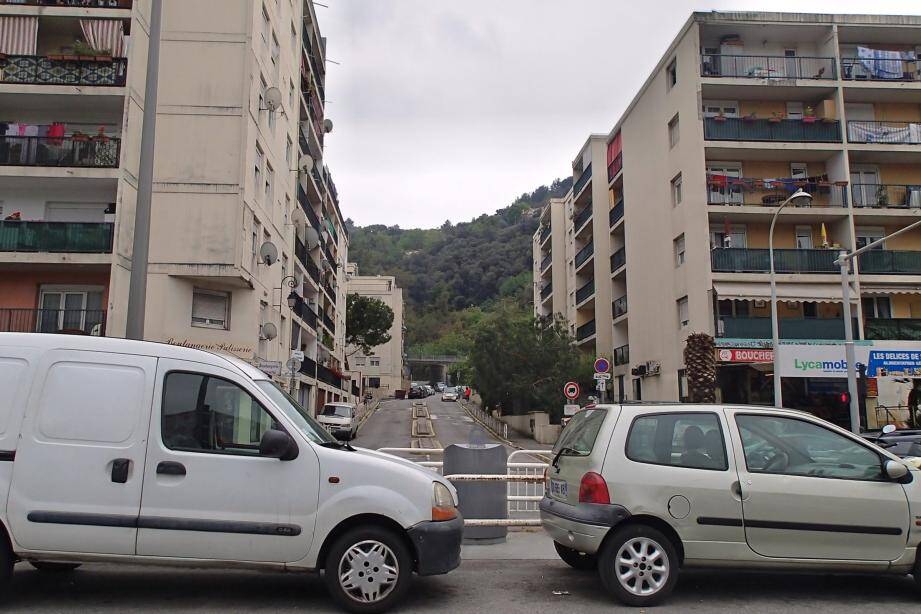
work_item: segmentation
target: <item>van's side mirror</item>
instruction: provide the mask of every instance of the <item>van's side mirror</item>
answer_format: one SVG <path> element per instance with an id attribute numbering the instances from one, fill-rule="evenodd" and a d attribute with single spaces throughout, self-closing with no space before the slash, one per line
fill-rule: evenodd
<path id="1" fill-rule="evenodd" d="M 882 434 L 889 434 L 894 432 L 897 430 L 896 426 L 891 424 L 886 424 L 882 429 Z"/>
<path id="2" fill-rule="evenodd" d="M 891 460 L 886 460 L 884 464 L 884 469 L 886 476 L 892 480 L 901 482 L 910 479 L 909 470 L 905 464 Z"/>
<path id="3" fill-rule="evenodd" d="M 270 429 L 265 431 L 261 439 L 259 448 L 261 457 L 276 458 L 283 461 L 288 461 L 297 458 L 298 454 L 298 448 L 293 438 L 286 432 L 274 429 Z"/>

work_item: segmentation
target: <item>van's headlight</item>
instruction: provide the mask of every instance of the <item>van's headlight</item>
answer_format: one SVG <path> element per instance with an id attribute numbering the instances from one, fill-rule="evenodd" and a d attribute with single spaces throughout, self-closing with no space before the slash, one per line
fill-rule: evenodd
<path id="1" fill-rule="evenodd" d="M 445 485 L 439 482 L 434 482 L 432 505 L 432 521 L 443 521 L 452 520 L 457 517 L 457 512 L 451 492 Z"/>

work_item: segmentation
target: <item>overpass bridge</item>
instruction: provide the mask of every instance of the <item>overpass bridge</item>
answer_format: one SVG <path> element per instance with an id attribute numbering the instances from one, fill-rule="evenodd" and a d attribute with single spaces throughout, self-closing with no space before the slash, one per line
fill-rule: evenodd
<path id="1" fill-rule="evenodd" d="M 413 379 L 416 379 L 416 375 L 412 370 L 425 367 L 435 369 L 435 381 L 447 381 L 447 375 L 450 366 L 465 361 L 467 357 L 462 355 L 444 355 L 417 353 L 408 353 L 403 362 L 410 367 Z M 430 370 L 425 372 L 431 374 Z"/>

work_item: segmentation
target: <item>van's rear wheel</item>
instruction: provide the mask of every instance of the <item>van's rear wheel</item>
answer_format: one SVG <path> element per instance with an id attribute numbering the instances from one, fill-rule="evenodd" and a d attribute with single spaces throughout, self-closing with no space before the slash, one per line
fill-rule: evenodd
<path id="1" fill-rule="evenodd" d="M 374 526 L 354 528 L 337 539 L 330 549 L 325 562 L 325 582 L 332 597 L 345 609 L 356 614 L 375 614 L 386 611 L 403 598 L 409 586 L 413 569 L 413 559 L 404 541 L 392 531 Z"/>
<path id="2" fill-rule="evenodd" d="M 41 571 L 52 572 L 56 572 L 60 573 L 73 571 L 81 566 L 81 563 L 42 562 L 44 561 L 30 561 L 30 565 L 36 569 Z"/>
<path id="3" fill-rule="evenodd" d="M 597 556 L 583 553 L 563 545 L 558 542 L 554 542 L 555 549 L 560 558 L 571 567 L 580 570 L 592 570 L 597 568 Z"/>
<path id="4" fill-rule="evenodd" d="M 605 543 L 599 556 L 598 570 L 603 583 L 610 594 L 626 605 L 637 607 L 651 606 L 660 602 L 672 592 L 676 584 L 679 571 L 679 561 L 675 547 L 661 531 L 646 525 L 635 524 L 626 526 L 616 531 Z"/>

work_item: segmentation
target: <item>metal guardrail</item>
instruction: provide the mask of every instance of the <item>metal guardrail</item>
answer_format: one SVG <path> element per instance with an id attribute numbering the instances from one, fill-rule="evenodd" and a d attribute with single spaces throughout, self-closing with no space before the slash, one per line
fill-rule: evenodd
<path id="1" fill-rule="evenodd" d="M 578 327 L 576 333 L 576 337 L 577 341 L 582 341 L 590 337 L 596 333 L 596 323 L 594 319 Z"/>
<path id="2" fill-rule="evenodd" d="M 723 77 L 765 79 L 803 79 L 832 80 L 837 78 L 835 58 L 829 57 L 744 55 L 713 54 L 702 54 L 701 59 L 701 77 Z"/>
<path id="3" fill-rule="evenodd" d="M 581 211 L 576 216 L 574 220 L 574 228 L 577 233 L 592 217 L 593 211 L 593 205 L 590 200 Z"/>
<path id="4" fill-rule="evenodd" d="M 573 195 L 578 196 L 579 194 L 592 177 L 592 166 L 590 163 L 583 171 L 576 181 L 573 188 Z"/>
<path id="5" fill-rule="evenodd" d="M 855 184 L 851 185 L 852 202 L 854 207 L 916 209 L 921 209 L 921 185 L 899 184 Z"/>
<path id="6" fill-rule="evenodd" d="M 542 301 L 545 300 L 552 295 L 553 290 L 552 283 L 547 284 L 541 288 L 540 296 Z"/>
<path id="7" fill-rule="evenodd" d="M 608 166 L 607 171 L 609 184 L 616 177 L 623 167 L 622 152 L 614 158 Z"/>
<path id="8" fill-rule="evenodd" d="M 0 62 L 0 83 L 31 85 L 68 85 L 98 87 L 125 86 L 127 70 L 127 58 L 83 58 L 79 56 L 57 56 L 5 55 Z"/>
<path id="9" fill-rule="evenodd" d="M 609 213 L 609 226 L 612 227 L 620 220 L 624 217 L 624 200 L 620 199 L 612 208 Z"/>
<path id="10" fill-rule="evenodd" d="M 594 279 L 591 279 L 585 284 L 576 291 L 576 305 L 580 304 L 587 299 L 594 295 L 595 291 Z"/>
<path id="11" fill-rule="evenodd" d="M 121 139 L 117 137 L 81 136 L 51 137 L 15 136 L 0 136 L 0 165 L 7 166 L 72 167 L 91 168 L 115 168 L 119 165 Z"/>
<path id="12" fill-rule="evenodd" d="M 839 120 L 819 120 L 810 122 L 804 119 L 755 119 L 732 117 L 704 117 L 704 135 L 706 140 L 730 141 L 840 143 L 842 141 Z"/>
<path id="13" fill-rule="evenodd" d="M 114 227 L 113 223 L 24 221 L 4 220 L 0 222 L 0 252 L 37 252 L 60 253 L 111 253 L 113 247 Z"/>
<path id="14" fill-rule="evenodd" d="M 594 249 L 593 242 L 590 242 L 580 250 L 575 257 L 575 266 L 578 267 L 582 264 L 587 261 L 589 257 L 593 255 Z"/>
<path id="15" fill-rule="evenodd" d="M 613 358 L 615 366 L 627 365 L 630 361 L 629 352 L 629 345 L 624 345 L 614 349 Z"/>
<path id="16" fill-rule="evenodd" d="M 17 308 L 0 308 L 0 332 L 28 332 L 82 334 L 96 336 L 105 336 L 107 310 L 77 309 L 39 309 Z"/>
<path id="17" fill-rule="evenodd" d="M 841 270 L 835 263 L 839 250 L 827 249 L 774 249 L 775 271 L 779 273 L 836 273 Z M 746 248 L 716 248 L 711 251 L 711 267 L 714 272 L 768 272 L 770 268 L 769 250 L 760 248 L 756 249 Z M 861 273 L 864 265 L 861 261 Z"/>
<path id="18" fill-rule="evenodd" d="M 627 304 L 627 296 L 625 295 L 612 302 L 612 314 L 615 319 L 622 316 L 627 314 L 628 305 Z"/>
<path id="19" fill-rule="evenodd" d="M 616 272 L 626 264 L 626 254 L 625 247 L 622 247 L 611 255 L 610 259 L 610 263 L 612 274 Z"/>
<path id="20" fill-rule="evenodd" d="M 921 80 L 921 75 L 917 72 L 917 60 L 907 60 L 864 58 L 841 58 L 843 80 L 892 81 L 914 81 Z"/>

